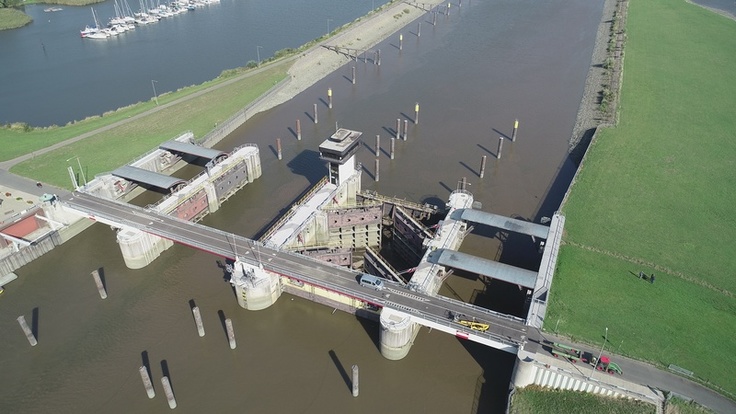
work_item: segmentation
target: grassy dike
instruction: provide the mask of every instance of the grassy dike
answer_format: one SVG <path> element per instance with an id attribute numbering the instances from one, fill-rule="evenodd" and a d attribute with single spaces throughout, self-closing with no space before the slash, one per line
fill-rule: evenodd
<path id="1" fill-rule="evenodd" d="M 5 30 L 18 28 L 26 25 L 32 22 L 32 18 L 21 11 L 13 8 L 0 8 L 0 30 Z"/>
<path id="2" fill-rule="evenodd" d="M 621 398 L 606 397 L 595 394 L 573 391 L 543 388 L 536 386 L 529 386 L 515 392 L 511 404 L 509 414 L 568 414 L 572 413 L 581 414 L 655 414 L 657 409 L 654 405 L 638 401 Z"/>
<path id="3" fill-rule="evenodd" d="M 567 222 L 544 329 L 567 335 L 579 341 L 600 345 L 606 326 L 608 330 L 607 350 L 652 362 L 661 367 L 674 364 L 694 372 L 698 379 L 734 398 L 736 384 L 731 373 L 736 352 L 733 329 L 736 324 L 736 280 L 733 276 L 736 260 L 732 250 L 736 236 L 736 217 L 733 213 L 736 202 L 736 151 L 734 106 L 736 102 L 736 22 L 681 0 L 631 0 L 628 13 L 624 79 L 620 103 L 620 121 L 616 127 L 599 131 L 580 170 L 563 209 Z M 639 271 L 657 274 L 654 285 L 637 277 Z"/>
<path id="4" fill-rule="evenodd" d="M 221 122 L 266 92 L 276 83 L 287 76 L 286 71 L 292 62 L 283 62 L 275 64 L 263 71 L 244 78 L 228 86 L 209 91 L 199 96 L 150 114 L 135 122 L 130 122 L 23 162 L 11 168 L 11 172 L 67 189 L 70 185 L 66 172 L 67 159 L 79 157 L 87 177 L 112 170 L 131 161 L 136 156 L 147 152 L 162 142 L 191 129 L 196 137 L 201 137 L 211 130 L 215 124 Z M 46 147 L 53 141 L 57 142 L 135 114 L 144 112 L 154 106 L 155 102 L 147 102 L 114 112 L 108 117 L 95 118 L 62 128 L 38 130 L 22 133 L 25 149 L 19 148 L 19 153 L 27 153 L 28 146 Z M 180 94 L 192 94 L 191 89 L 162 95 L 158 99 L 160 105 L 176 100 Z M 200 90 L 212 86 L 211 82 L 192 88 Z M 30 137 L 34 134 L 38 134 L 37 143 Z"/>

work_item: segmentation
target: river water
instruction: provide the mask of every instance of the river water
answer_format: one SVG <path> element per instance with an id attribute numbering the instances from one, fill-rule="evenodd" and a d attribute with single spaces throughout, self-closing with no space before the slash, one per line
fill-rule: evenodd
<path id="1" fill-rule="evenodd" d="M 239 308 L 216 257 L 176 245 L 143 270 L 126 269 L 111 229 L 97 224 L 83 234 L 22 269 L 0 301 L 0 367 L 0 411 L 37 413 L 168 412 L 159 377 L 169 375 L 181 412 L 321 413 L 344 412 L 433 412 L 452 413 L 503 412 L 514 356 L 423 329 L 408 356 L 400 361 L 385 361 L 377 348 L 377 325 L 286 294 L 270 309 L 250 313 Z M 444 202 L 462 177 L 468 177 L 469 188 L 486 211 L 538 221 L 554 212 L 575 169 L 566 154 L 592 53 L 593 41 L 601 16 L 603 0 L 552 0 L 544 2 L 509 0 L 466 0 L 433 28 L 423 16 L 420 38 L 414 22 L 404 29 L 403 51 L 398 50 L 398 35 L 380 43 L 382 66 L 351 62 L 289 102 L 255 117 L 217 146 L 226 150 L 243 143 L 259 143 L 264 175 L 238 193 L 203 224 L 253 237 L 327 170 L 317 158 L 317 145 L 334 130 L 335 124 L 364 132 L 365 141 L 372 147 L 376 133 L 382 136 L 383 148 L 388 148 L 388 133 L 398 118 L 413 117 L 414 102 L 420 102 L 420 124 L 410 125 L 408 141 L 398 142 L 395 161 L 381 154 L 381 182 L 372 180 L 374 156 L 364 147 L 357 153 L 366 170 L 362 187 L 416 201 Z M 509 312 L 520 312 L 523 295 L 517 289 L 459 273 L 449 278 L 441 293 Z M 539 258 L 528 239 L 511 237 L 502 244 L 494 231 L 478 227 L 464 242 L 462 251 L 533 269 Z M 31 349 L 14 320 L 21 313 L 36 323 L 39 345 Z M 149 364 L 158 396 L 147 399 L 136 368 Z M 510 135 L 515 117 L 520 121 L 517 143 L 505 142 L 501 161 L 495 159 L 499 135 Z M 102 267 L 110 297 L 101 301 L 89 272 Z M 233 319 L 239 348 L 230 351 L 221 321 L 224 316 Z M 207 335 L 199 339 L 190 311 L 190 300 L 201 308 Z M 360 366 L 360 397 L 352 398 L 347 377 L 352 364 Z M 303 140 L 298 142 L 290 130 L 298 117 L 302 121 Z M 489 157 L 485 179 L 477 177 L 481 155 Z M 323 101 L 328 87 L 333 88 L 334 108 L 329 111 Z M 275 159 L 275 138 L 282 138 L 284 160 Z M 313 104 L 319 104 L 319 124 L 308 122 Z M 160 196 L 149 192 L 135 202 L 144 205 Z M 349 81 L 353 64 L 358 74 L 356 86 Z M 189 166 L 182 174 L 194 174 L 198 168 Z"/>

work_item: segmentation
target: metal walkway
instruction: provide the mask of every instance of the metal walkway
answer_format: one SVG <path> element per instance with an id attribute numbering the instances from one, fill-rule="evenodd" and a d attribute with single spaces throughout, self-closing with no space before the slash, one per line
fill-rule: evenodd
<path id="1" fill-rule="evenodd" d="M 265 246 L 253 240 L 195 223 L 189 222 L 132 205 L 99 198 L 85 193 L 75 192 L 59 201 L 65 206 L 94 220 L 116 227 L 136 229 L 233 260 L 237 250 L 239 259 L 255 266 L 262 265 L 266 270 L 381 307 L 387 307 L 410 315 L 412 321 L 462 338 L 516 354 L 519 346 L 526 342 L 530 333 L 536 339 L 540 333 L 535 329 L 528 332 L 524 319 L 496 312 L 441 296 L 429 296 L 410 291 L 388 280 L 386 290 L 378 291 L 360 286 L 356 281 L 358 272 L 309 257 Z M 488 332 L 474 331 L 452 321 L 450 316 L 459 313 L 477 321 L 489 324 Z"/>
<path id="2" fill-rule="evenodd" d="M 468 271 L 528 288 L 534 288 L 537 277 L 537 272 L 535 272 L 490 260 L 448 249 L 437 249 L 428 255 L 427 262 L 432 263 Z"/>
<path id="3" fill-rule="evenodd" d="M 204 147 L 185 142 L 170 140 L 159 145 L 159 148 L 164 150 L 182 155 L 191 155 L 209 160 L 227 157 L 227 153 L 219 150 Z"/>
<path id="4" fill-rule="evenodd" d="M 186 181 L 182 179 L 139 168 L 127 165 L 119 168 L 111 172 L 112 175 L 121 178 L 137 183 L 146 185 L 171 191 L 175 188 L 181 185 L 185 185 Z"/>
<path id="5" fill-rule="evenodd" d="M 507 217 L 474 209 L 459 209 L 452 213 L 452 218 L 456 220 L 462 220 L 486 225 L 518 233 L 525 234 L 544 239 L 548 239 L 549 227 L 534 223 Z"/>

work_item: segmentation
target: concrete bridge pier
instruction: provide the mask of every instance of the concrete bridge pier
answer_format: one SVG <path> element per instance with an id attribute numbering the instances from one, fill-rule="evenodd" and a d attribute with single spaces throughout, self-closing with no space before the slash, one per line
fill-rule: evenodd
<path id="1" fill-rule="evenodd" d="M 534 361 L 531 355 L 529 355 L 526 351 L 520 350 L 517 357 L 512 375 L 511 382 L 515 388 L 522 388 L 535 383 L 535 368 L 533 363 Z"/>
<path id="2" fill-rule="evenodd" d="M 399 360 L 403 358 L 407 355 L 419 331 L 419 325 L 411 321 L 410 315 L 388 308 L 383 307 L 380 316 L 380 327 L 379 340 L 381 353 L 386 359 L 393 360 Z"/>
<path id="3" fill-rule="evenodd" d="M 131 269 L 139 269 L 144 267 L 151 263 L 164 251 L 173 245 L 173 241 L 165 239 L 134 229 L 121 229 L 117 235 L 117 241 L 120 247 L 126 266 Z"/>
<path id="4" fill-rule="evenodd" d="M 220 208 L 220 204 L 214 184 L 208 182 L 204 184 L 204 189 L 206 193 L 209 213 L 214 213 Z"/>
<path id="5" fill-rule="evenodd" d="M 279 275 L 268 272 L 260 266 L 253 266 L 239 260 L 234 263 L 230 282 L 235 287 L 237 300 L 240 306 L 249 310 L 262 310 L 274 304 L 281 294 L 282 290 Z"/>

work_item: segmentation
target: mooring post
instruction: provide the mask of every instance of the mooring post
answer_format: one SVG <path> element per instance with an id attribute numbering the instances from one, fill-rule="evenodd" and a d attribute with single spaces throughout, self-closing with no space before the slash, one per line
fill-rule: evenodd
<path id="1" fill-rule="evenodd" d="M 377 64 L 379 67 L 381 63 L 380 50 L 381 49 L 377 49 Z"/>
<path id="2" fill-rule="evenodd" d="M 199 308 L 196 306 L 192 308 L 192 312 L 195 319 L 196 324 L 199 336 L 201 337 L 205 336 L 205 332 L 203 326 L 202 320 Z"/>
<path id="3" fill-rule="evenodd" d="M 406 141 L 408 137 L 408 120 L 404 120 L 404 140 Z"/>
<path id="4" fill-rule="evenodd" d="M 462 0 L 459 0 L 458 8 L 459 7 L 463 6 L 462 5 Z"/>
<path id="5" fill-rule="evenodd" d="M 352 365 L 352 393 L 353 397 L 357 397 L 359 394 L 359 367 L 356 365 Z"/>
<path id="6" fill-rule="evenodd" d="M 168 377 L 164 376 L 161 380 L 168 403 L 170 409 L 174 409 L 178 406 L 177 405 Z"/>
<path id="7" fill-rule="evenodd" d="M 437 13 L 436 9 L 433 13 L 433 18 L 432 25 L 435 26 L 436 26 L 437 18 Z"/>
<path id="8" fill-rule="evenodd" d="M 99 294 L 102 299 L 106 299 L 107 298 L 107 294 L 104 286 L 101 280 L 101 278 L 99 274 L 99 270 L 94 270 L 92 273 L 93 278 L 97 287 Z"/>
<path id="9" fill-rule="evenodd" d="M 300 140 L 302 139 L 301 126 L 300 119 L 297 119 L 296 122 L 296 127 L 297 139 Z"/>
<path id="10" fill-rule="evenodd" d="M 236 342 L 235 337 L 234 330 L 231 319 L 227 318 L 225 321 L 227 333 L 228 336 L 230 349 L 235 349 L 236 347 Z"/>
<path id="11" fill-rule="evenodd" d="M 328 108 L 331 109 L 333 108 L 332 93 L 332 89 L 330 88 L 329 87 L 327 92 L 328 98 Z"/>
<path id="12" fill-rule="evenodd" d="M 31 346 L 35 346 L 37 345 L 37 341 L 32 331 L 27 324 L 24 315 L 22 315 L 17 318 L 17 320 L 19 323 L 21 328 L 25 334 Z"/>
<path id="13" fill-rule="evenodd" d="M 399 119 L 397 119 L 396 128 L 396 139 L 400 139 L 401 124 L 401 120 Z"/>
<path id="14" fill-rule="evenodd" d="M 417 101 L 415 104 L 415 115 L 414 124 L 417 125 L 419 120 L 419 105 Z"/>
<path id="15" fill-rule="evenodd" d="M 155 392 L 153 388 L 151 380 L 147 370 L 146 366 L 142 366 L 138 369 L 143 383 L 149 399 L 155 398 Z"/>
<path id="16" fill-rule="evenodd" d="M 421 22 L 418 23 L 417 33 L 417 37 L 420 37 L 421 35 Z"/>
<path id="17" fill-rule="evenodd" d="M 352 84 L 355 85 L 356 83 L 356 67 L 354 66 L 352 66 Z"/>
<path id="18" fill-rule="evenodd" d="M 282 153 L 281 140 L 280 138 L 276 138 L 277 152 L 277 156 L 280 161 L 282 158 Z"/>
<path id="19" fill-rule="evenodd" d="M 403 48 L 403 34 L 400 33 L 399 38 L 399 50 L 401 51 Z"/>
<path id="20" fill-rule="evenodd" d="M 466 177 L 462 177 L 461 182 L 461 189 L 464 190 L 465 190 L 467 185 L 467 181 Z"/>
<path id="21" fill-rule="evenodd" d="M 515 142 L 516 137 L 519 123 L 518 119 L 515 119 L 514 126 L 512 133 L 512 137 L 511 138 L 512 142 Z"/>
<path id="22" fill-rule="evenodd" d="M 376 135 L 375 146 L 375 156 L 378 157 L 380 153 L 380 135 Z"/>
<path id="23" fill-rule="evenodd" d="M 375 165 L 374 172 L 375 182 L 379 182 L 380 178 L 379 175 L 380 171 L 379 166 L 379 160 L 377 157 L 375 160 Z"/>
<path id="24" fill-rule="evenodd" d="M 446 6 L 446 16 L 449 16 L 450 14 L 450 8 L 451 4 L 449 1 Z"/>
<path id="25" fill-rule="evenodd" d="M 484 176 L 486 165 L 486 155 L 483 155 L 481 159 L 481 163 L 479 177 L 481 178 L 485 177 Z"/>
<path id="26" fill-rule="evenodd" d="M 318 115 L 317 104 L 314 104 L 313 107 L 314 123 L 317 124 L 318 122 Z"/>
<path id="27" fill-rule="evenodd" d="M 499 140 L 497 154 L 497 159 L 501 159 L 502 148 L 503 144 L 503 140 L 504 140 L 503 136 L 499 136 Z"/>
<path id="28" fill-rule="evenodd" d="M 395 157 L 395 138 L 391 137 L 390 148 L 390 158 L 392 161 Z"/>

